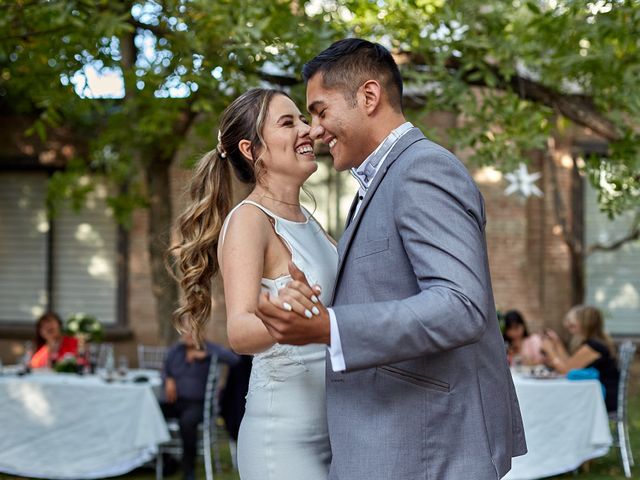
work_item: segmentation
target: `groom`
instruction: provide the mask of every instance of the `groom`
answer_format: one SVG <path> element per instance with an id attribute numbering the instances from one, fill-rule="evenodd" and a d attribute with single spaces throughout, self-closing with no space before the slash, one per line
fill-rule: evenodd
<path id="1" fill-rule="evenodd" d="M 310 307 L 312 293 L 302 273 L 291 267 L 295 280 L 274 299 L 261 295 L 257 314 L 277 341 L 290 344 L 325 343 L 329 346 L 327 373 L 327 403 L 329 428 L 333 457 L 329 479 L 352 480 L 497 480 L 509 471 L 512 457 L 527 452 L 519 408 L 507 363 L 495 311 L 485 243 L 485 211 L 482 196 L 461 162 L 451 153 L 428 139 L 405 119 L 402 110 L 402 79 L 392 56 L 383 46 L 358 39 L 345 39 L 335 43 L 304 66 L 308 108 L 312 116 L 311 137 L 328 144 L 336 170 L 350 169 L 361 186 L 349 214 L 348 225 L 338 246 L 340 258 L 332 307 L 311 318 L 278 308 L 282 301 Z"/>

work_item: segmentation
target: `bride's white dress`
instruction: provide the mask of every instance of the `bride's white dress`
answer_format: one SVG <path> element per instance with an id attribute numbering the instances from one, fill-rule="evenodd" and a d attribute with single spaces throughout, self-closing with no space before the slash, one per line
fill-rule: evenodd
<path id="1" fill-rule="evenodd" d="M 238 464 L 241 480 L 327 480 L 331 456 L 327 426 L 325 396 L 325 363 L 326 345 L 295 346 L 275 344 L 265 351 L 254 356 L 245 413 L 241 424 L 238 441 Z M 306 222 L 295 222 L 279 217 L 259 204 L 244 200 L 241 204 L 252 204 L 273 219 L 275 231 L 290 250 L 294 262 L 305 274 L 310 284 L 319 284 L 322 288 L 321 301 L 326 304 L 334 288 L 338 260 L 337 251 L 313 217 L 305 210 Z M 292 279 L 288 275 L 274 279 L 262 278 L 262 288 L 277 296 L 278 290 Z M 229 213 L 223 229 L 222 241 L 226 223 L 236 209 Z"/>

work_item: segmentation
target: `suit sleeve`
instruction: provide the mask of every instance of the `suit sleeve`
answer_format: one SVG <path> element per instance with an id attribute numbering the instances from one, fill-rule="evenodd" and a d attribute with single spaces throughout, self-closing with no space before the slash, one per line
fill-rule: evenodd
<path id="1" fill-rule="evenodd" d="M 411 265 L 419 293 L 408 298 L 369 304 L 333 306 L 339 328 L 347 371 L 394 363 L 426 355 L 436 354 L 479 341 L 490 319 L 486 318 L 486 312 L 490 311 L 488 303 L 492 297 L 484 235 L 484 207 L 482 197 L 463 165 L 451 154 L 445 151 L 429 150 L 423 155 L 413 157 L 391 167 L 401 169 L 386 180 L 392 180 L 394 222 L 405 252 L 394 252 L 398 255 L 406 254 Z"/>

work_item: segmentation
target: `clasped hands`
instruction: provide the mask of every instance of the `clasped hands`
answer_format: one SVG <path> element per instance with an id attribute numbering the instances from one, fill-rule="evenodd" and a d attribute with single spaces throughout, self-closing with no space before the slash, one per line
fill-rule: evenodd
<path id="1" fill-rule="evenodd" d="M 293 280 L 280 290 L 277 297 L 272 296 L 267 292 L 263 292 L 259 295 L 256 313 L 276 342 L 283 344 L 302 345 L 313 343 L 330 344 L 330 324 L 328 311 L 318 298 L 321 289 L 318 285 L 310 286 L 303 272 L 296 267 L 291 260 L 288 267 Z"/>
<path id="2" fill-rule="evenodd" d="M 556 346 L 562 343 L 556 332 L 548 328 L 543 331 L 542 336 L 542 349 L 544 353 L 548 354 L 553 352 L 556 348 Z"/>

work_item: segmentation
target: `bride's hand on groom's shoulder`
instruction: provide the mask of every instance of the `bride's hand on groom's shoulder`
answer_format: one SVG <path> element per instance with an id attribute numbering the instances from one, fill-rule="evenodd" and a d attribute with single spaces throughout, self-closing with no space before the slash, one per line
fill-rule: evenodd
<path id="1" fill-rule="evenodd" d="M 278 343 L 301 345 L 311 343 L 330 343 L 330 329 L 328 312 L 317 296 L 320 292 L 319 286 L 310 286 L 303 272 L 290 262 L 289 271 L 293 279 L 287 286 L 279 290 L 277 297 L 270 296 L 268 292 L 264 292 L 259 296 L 256 314 L 263 322 L 268 331 Z"/>

